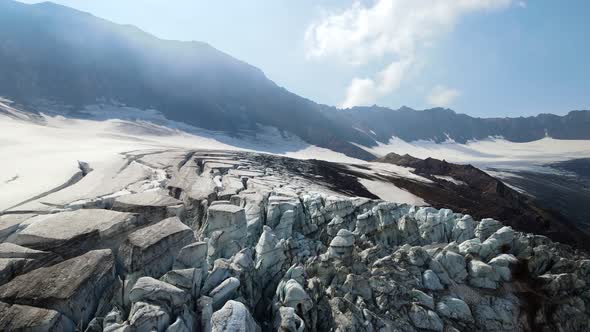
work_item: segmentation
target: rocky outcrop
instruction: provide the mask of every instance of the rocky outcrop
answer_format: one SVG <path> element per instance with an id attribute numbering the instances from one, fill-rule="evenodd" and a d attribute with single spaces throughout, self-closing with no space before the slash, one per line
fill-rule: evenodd
<path id="1" fill-rule="evenodd" d="M 55 214 L 39 215 L 26 220 L 26 227 L 13 235 L 10 242 L 34 249 L 52 251 L 64 257 L 73 257 L 92 249 L 103 248 L 109 248 L 116 249 L 122 238 L 132 230 L 144 224 L 144 220 L 135 214 L 118 212 L 101 209 L 84 209 Z"/>
<path id="2" fill-rule="evenodd" d="M 50 267 L 40 268 L 15 278 L 8 283 L 0 287 L 0 301 L 7 303 L 33 306 L 46 309 L 54 310 L 67 316 L 78 326 L 84 326 L 90 322 L 95 315 L 100 301 L 115 281 L 114 257 L 110 250 L 98 250 L 89 252 L 83 255 L 63 262 Z"/>
<path id="3" fill-rule="evenodd" d="M 5 331 L 75 331 L 75 324 L 69 318 L 58 311 L 17 304 L 12 305 L 0 302 L 0 330 Z"/>
<path id="4" fill-rule="evenodd" d="M 167 271 L 171 270 L 173 266 L 175 258 L 183 247 L 195 241 L 194 232 L 187 226 L 182 223 L 178 217 L 172 217 L 163 220 L 155 224 L 136 231 L 130 234 L 126 240 L 119 249 L 118 255 L 124 269 L 129 273 L 141 271 L 141 274 L 156 277 L 160 277 Z"/>

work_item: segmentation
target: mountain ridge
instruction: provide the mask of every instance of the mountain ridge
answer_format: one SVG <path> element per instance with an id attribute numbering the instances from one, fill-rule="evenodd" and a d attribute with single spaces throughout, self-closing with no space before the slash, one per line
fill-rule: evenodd
<path id="1" fill-rule="evenodd" d="M 522 118 L 475 118 L 443 107 L 419 111 L 404 106 L 396 110 L 378 106 L 343 109 L 321 104 L 295 94 L 266 77 L 263 71 L 212 47 L 204 42 L 173 41 L 158 38 L 133 26 L 113 23 L 90 14 L 48 2 L 32 5 L 2 0 L 0 6 L 0 95 L 24 105 L 26 110 L 36 110 L 40 101 L 64 105 L 74 110 L 102 102 L 113 102 L 141 109 L 156 109 L 169 119 L 202 128 L 233 133 L 243 130 L 255 130 L 259 125 L 275 127 L 298 136 L 306 142 L 360 159 L 372 160 L 375 156 L 366 149 L 389 141 L 394 135 L 406 141 L 422 140 L 467 142 L 492 136 L 502 136 L 508 140 L 518 142 L 532 141 L 548 136 L 564 139 L 590 139 L 590 111 L 573 111 L 564 116 L 550 115 Z"/>

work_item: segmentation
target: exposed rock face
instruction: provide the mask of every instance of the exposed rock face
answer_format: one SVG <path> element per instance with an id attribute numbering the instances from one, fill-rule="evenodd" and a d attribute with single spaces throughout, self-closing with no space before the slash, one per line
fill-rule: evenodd
<path id="1" fill-rule="evenodd" d="M 120 238 L 133 229 L 141 225 L 144 221 L 135 214 L 117 212 L 100 209 L 86 209 L 56 214 L 36 216 L 26 220 L 28 226 L 14 235 L 10 242 L 36 249 L 53 251 L 65 257 L 72 257 L 89 250 L 100 248 L 116 248 Z"/>
<path id="2" fill-rule="evenodd" d="M 247 237 L 247 225 L 245 212 L 243 208 L 227 203 L 212 205 L 208 210 L 207 219 L 202 232 L 205 237 L 209 238 L 209 244 L 208 259 L 211 263 L 218 258 L 229 258 L 235 254 L 245 246 Z"/>
<path id="3" fill-rule="evenodd" d="M 118 211 L 135 213 L 143 215 L 148 220 L 156 222 L 168 217 L 181 216 L 184 211 L 184 208 L 181 201 L 167 195 L 167 192 L 153 191 L 145 192 L 117 197 L 112 205 L 112 209 Z"/>
<path id="4" fill-rule="evenodd" d="M 322 178 L 305 178 L 306 163 L 256 154 L 195 151 L 166 164 L 163 152 L 159 164 L 173 176 L 160 184 L 169 190 L 170 200 L 148 194 L 116 199 L 113 207 L 123 211 L 122 202 L 133 203 L 132 213 L 102 209 L 63 211 L 51 215 L 1 216 L 7 242 L 0 244 L 0 276 L 6 284 L 0 285 L 0 329 L 116 331 L 428 331 L 585 331 L 590 317 L 590 256 L 538 235 L 519 232 L 493 219 L 478 220 L 453 211 L 340 195 Z M 154 208 L 161 202 L 183 212 L 172 216 Z M 159 154 L 153 153 L 143 162 L 154 164 Z M 240 185 L 228 176 L 243 179 Z"/>
<path id="5" fill-rule="evenodd" d="M 145 275 L 159 277 L 172 268 L 175 258 L 183 247 L 195 241 L 194 234 L 192 230 L 181 222 L 176 216 L 163 220 L 155 224 L 136 231 L 130 234 L 125 242 L 122 244 L 118 254 L 125 269 L 130 272 L 142 271 Z"/>
<path id="6" fill-rule="evenodd" d="M 38 308 L 24 305 L 11 305 L 0 302 L 0 330 L 5 331 L 73 331 L 75 327 L 74 323 L 67 317 L 59 312 L 54 310 Z"/>
<path id="7" fill-rule="evenodd" d="M 99 303 L 107 289 L 112 286 L 115 280 L 114 258 L 110 250 L 89 251 L 83 255 L 63 262 L 50 267 L 40 268 L 17 277 L 8 283 L 0 287 L 0 300 L 9 303 L 28 305 L 58 311 L 73 320 L 75 324 L 85 326 L 94 316 Z"/>

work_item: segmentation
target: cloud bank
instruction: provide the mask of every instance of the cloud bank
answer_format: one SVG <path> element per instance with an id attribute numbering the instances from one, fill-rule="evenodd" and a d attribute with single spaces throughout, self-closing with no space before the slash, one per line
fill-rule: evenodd
<path id="1" fill-rule="evenodd" d="M 424 47 L 433 42 L 440 36 L 450 31 L 461 17 L 477 12 L 504 9 L 513 5 L 513 0 L 377 0 L 367 5 L 357 1 L 350 7 L 340 12 L 329 13 L 308 27 L 305 36 L 307 59 L 336 58 L 352 65 L 363 65 L 377 59 L 390 58 L 390 64 L 372 77 L 357 77 L 352 80 L 347 90 L 346 96 L 341 107 L 372 104 L 380 97 L 393 92 L 399 88 L 403 80 Z"/>
<path id="2" fill-rule="evenodd" d="M 455 89 L 449 88 L 443 85 L 439 85 L 434 87 L 430 93 L 427 98 L 428 103 L 433 106 L 447 107 L 451 105 L 461 94 L 461 92 Z"/>

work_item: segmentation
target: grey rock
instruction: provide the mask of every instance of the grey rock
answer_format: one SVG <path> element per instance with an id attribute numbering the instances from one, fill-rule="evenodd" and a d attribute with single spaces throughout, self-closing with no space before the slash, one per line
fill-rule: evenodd
<path id="1" fill-rule="evenodd" d="M 244 332 L 259 332 L 261 329 L 251 315 L 245 305 L 239 302 L 230 300 L 220 309 L 214 313 L 211 320 L 212 322 L 212 331 L 215 332 L 235 331 Z"/>
<path id="2" fill-rule="evenodd" d="M 146 302 L 166 305 L 171 308 L 178 307 L 189 301 L 190 297 L 189 293 L 168 283 L 157 280 L 150 277 L 142 277 L 137 281 L 131 290 L 129 296 L 130 301 L 134 303 L 139 302 Z"/>
<path id="3" fill-rule="evenodd" d="M 208 261 L 210 265 L 218 258 L 229 258 L 245 247 L 247 239 L 247 225 L 245 212 L 243 208 L 230 204 L 218 204 L 210 207 L 207 212 L 207 219 L 202 229 L 202 236 L 209 238 L 208 257 Z"/>
<path id="4" fill-rule="evenodd" d="M 485 218 L 480 221 L 477 225 L 475 231 L 475 236 L 480 239 L 481 242 L 484 242 L 487 238 L 498 230 L 503 226 L 499 221 L 489 218 Z"/>
<path id="5" fill-rule="evenodd" d="M 13 243 L 38 250 L 51 251 L 68 258 L 77 256 L 89 250 L 108 247 L 115 250 L 126 234 L 143 224 L 144 220 L 134 214 L 98 209 L 82 209 L 79 210 L 54 214 L 36 216 L 27 220 L 28 226 L 14 235 Z"/>
<path id="6" fill-rule="evenodd" d="M 189 227 L 185 225 L 176 217 L 172 217 L 129 234 L 126 241 L 120 247 L 118 256 L 121 261 L 122 265 L 128 273 L 133 272 L 140 271 L 145 275 L 158 278 L 173 267 L 174 259 L 183 247 L 195 241 L 194 233 Z"/>
<path id="7" fill-rule="evenodd" d="M 143 302 L 135 302 L 132 307 L 129 316 L 129 324 L 134 331 L 153 331 L 164 332 L 170 324 L 170 314 L 165 309 L 160 306 Z"/>
<path id="8" fill-rule="evenodd" d="M 413 289 L 410 294 L 411 294 L 412 300 L 420 305 L 429 309 L 434 310 L 435 306 L 433 297 L 419 290 L 415 289 Z"/>
<path id="9" fill-rule="evenodd" d="M 166 218 L 175 216 L 180 217 L 182 214 L 184 209 L 181 201 L 170 196 L 168 196 L 165 192 L 155 191 L 148 191 L 144 192 L 120 196 L 115 199 L 111 209 L 117 211 L 141 214 L 143 217 L 152 222 L 156 222 Z"/>
<path id="10" fill-rule="evenodd" d="M 514 231 L 509 227 L 502 227 L 491 235 L 482 243 L 481 248 L 479 254 L 483 259 L 487 259 L 494 256 L 502 251 L 507 251 L 505 250 L 511 249 L 514 236 Z"/>
<path id="11" fill-rule="evenodd" d="M 423 285 L 425 289 L 432 290 L 440 290 L 444 289 L 444 286 L 442 285 L 438 276 L 434 271 L 430 270 L 426 270 L 423 274 L 422 279 Z"/>
<path id="12" fill-rule="evenodd" d="M 0 302 L 0 330 L 5 331 L 30 331 L 34 332 L 49 331 L 76 331 L 74 323 L 66 316 L 55 310 L 39 308 L 25 305 L 12 305 Z"/>
<path id="13" fill-rule="evenodd" d="M 202 277 L 202 273 L 200 269 L 190 268 L 192 269 L 173 270 L 166 273 L 160 280 L 186 291 L 196 300 L 200 296 L 200 292 Z"/>
<path id="14" fill-rule="evenodd" d="M 498 288 L 499 284 L 500 278 L 496 271 L 493 267 L 478 260 L 473 260 L 468 264 L 469 278 L 469 284 L 470 284 L 476 287 L 494 289 Z"/>
<path id="15" fill-rule="evenodd" d="M 462 243 L 467 240 L 473 239 L 475 235 L 475 230 L 476 224 L 472 217 L 468 215 L 466 215 L 459 219 L 456 223 L 452 230 L 452 237 L 451 235 L 452 240 L 458 243 Z"/>
<path id="16" fill-rule="evenodd" d="M 297 315 L 294 308 L 288 307 L 279 307 L 279 314 L 276 319 L 275 324 L 275 329 L 279 331 L 290 332 L 301 332 L 305 331 L 305 323 L 302 318 Z"/>
<path id="17" fill-rule="evenodd" d="M 467 276 L 466 265 L 464 257 L 454 252 L 450 251 L 443 251 L 436 255 L 434 259 L 445 269 L 451 279 L 458 283 L 463 283 Z"/>
<path id="18" fill-rule="evenodd" d="M 49 267 L 40 268 L 16 277 L 7 284 L 0 286 L 0 300 L 10 303 L 35 306 L 55 310 L 64 314 L 71 319 L 75 324 L 84 326 L 90 322 L 93 318 L 99 302 L 104 293 L 115 282 L 114 258 L 110 250 L 96 250 Z"/>
<path id="19" fill-rule="evenodd" d="M 426 309 L 416 304 L 412 304 L 408 315 L 413 325 L 418 328 L 433 331 L 443 331 L 444 326 L 442 321 L 438 315 L 434 311 Z"/>
<path id="20" fill-rule="evenodd" d="M 222 307 L 224 303 L 231 299 L 232 299 L 236 296 L 238 288 L 240 287 L 240 282 L 237 278 L 231 277 L 224 281 L 212 290 L 209 295 L 212 299 L 212 304 L 214 310 Z"/>
<path id="21" fill-rule="evenodd" d="M 464 301 L 457 298 L 451 297 L 443 297 L 440 302 L 437 303 L 436 307 L 436 311 L 442 316 L 447 318 L 456 320 L 467 323 L 470 323 L 474 321 L 471 311 L 469 307 Z"/>

